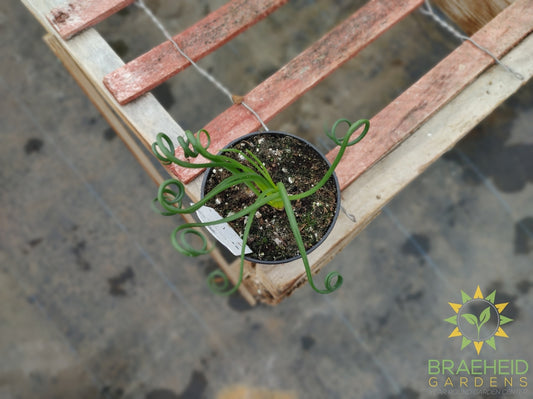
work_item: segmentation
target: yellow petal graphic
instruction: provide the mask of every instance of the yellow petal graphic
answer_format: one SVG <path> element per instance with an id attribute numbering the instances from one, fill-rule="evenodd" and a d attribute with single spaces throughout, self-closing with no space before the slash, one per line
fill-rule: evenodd
<path id="1" fill-rule="evenodd" d="M 449 302 L 449 304 L 456 313 L 458 313 L 459 310 L 462 306 L 462 304 L 453 303 Z"/>
<path id="2" fill-rule="evenodd" d="M 462 334 L 459 329 L 460 328 L 456 327 L 449 336 L 448 338 L 460 336 L 462 336 Z"/>
<path id="3" fill-rule="evenodd" d="M 476 349 L 478 356 L 480 353 L 481 349 L 483 345 L 483 341 L 474 341 L 474 345 Z"/>
<path id="4" fill-rule="evenodd" d="M 495 334 L 494 334 L 495 336 L 504 337 L 508 338 L 508 336 L 505 332 L 500 326 Z"/>
<path id="5" fill-rule="evenodd" d="M 506 303 L 495 304 L 495 306 L 500 314 L 502 313 L 502 312 L 509 303 L 510 302 L 506 302 Z"/>
<path id="6" fill-rule="evenodd" d="M 476 291 L 474 295 L 474 299 L 483 299 L 483 296 L 480 289 L 480 288 L 478 284 Z"/>

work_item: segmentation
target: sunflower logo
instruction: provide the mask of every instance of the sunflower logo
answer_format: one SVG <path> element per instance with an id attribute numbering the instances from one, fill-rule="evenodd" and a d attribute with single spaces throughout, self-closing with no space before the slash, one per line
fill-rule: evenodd
<path id="1" fill-rule="evenodd" d="M 509 338 L 501 326 L 513 321 L 512 319 L 502 315 L 503 311 L 509 303 L 509 302 L 495 304 L 496 290 L 484 297 L 478 285 L 473 298 L 461 290 L 462 300 L 462 304 L 449 302 L 449 304 L 456 314 L 444 320 L 445 321 L 456 326 L 449 336 L 449 338 L 458 337 L 462 337 L 461 351 L 472 343 L 479 355 L 485 343 L 495 350 L 496 348 L 495 337 Z"/>

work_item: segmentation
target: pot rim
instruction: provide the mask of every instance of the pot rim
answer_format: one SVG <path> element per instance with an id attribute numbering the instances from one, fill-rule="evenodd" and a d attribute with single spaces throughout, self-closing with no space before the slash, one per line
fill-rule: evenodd
<path id="1" fill-rule="evenodd" d="M 328 166 L 332 166 L 325 155 L 320 152 L 314 145 L 307 140 L 296 135 L 290 133 L 278 131 L 272 131 L 260 131 L 252 132 L 233 140 L 222 148 L 224 149 L 232 147 L 241 141 L 253 136 L 267 134 L 293 137 L 294 138 L 302 142 L 314 150 L 325 161 Z M 334 170 L 332 177 L 334 180 L 337 194 L 336 197 L 337 201 L 334 215 L 330 225 L 319 241 L 306 251 L 308 255 L 322 244 L 332 231 L 340 212 L 341 202 L 341 192 L 339 182 L 336 174 Z M 269 264 L 276 264 L 287 263 L 298 259 L 303 256 L 299 254 L 290 258 L 275 260 L 260 260 L 247 255 L 244 256 L 244 259 L 252 263 Z M 204 174 L 201 185 L 201 196 L 204 197 L 205 187 L 208 178 L 211 172 L 212 168 L 208 168 Z"/>

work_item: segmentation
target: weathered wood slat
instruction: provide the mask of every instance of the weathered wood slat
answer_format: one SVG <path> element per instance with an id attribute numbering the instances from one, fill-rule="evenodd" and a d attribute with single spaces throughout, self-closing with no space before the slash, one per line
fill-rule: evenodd
<path id="1" fill-rule="evenodd" d="M 286 3 L 289 0 L 232 0 L 173 38 L 183 51 L 195 62 L 215 50 Z M 104 83 L 109 90 L 120 104 L 125 104 L 147 92 L 181 71 L 190 65 L 189 61 L 176 51 L 171 41 L 166 41 L 111 73 L 104 78 Z"/>
<path id="2" fill-rule="evenodd" d="M 342 189 L 351 183 L 368 168 L 392 150 L 401 142 L 411 134 L 429 117 L 459 93 L 481 73 L 495 62 L 494 60 L 469 42 L 465 42 L 385 108 L 371 119 L 371 131 L 365 139 L 356 146 L 348 148 L 336 171 Z M 506 53 L 533 30 L 533 0 L 518 0 L 503 11 L 490 23 L 476 33 L 473 38 L 478 43 L 489 49 L 492 53 L 499 57 Z M 330 160 L 334 158 L 336 149 L 327 155 Z"/>
<path id="3" fill-rule="evenodd" d="M 125 7 L 133 3 L 135 0 L 71 0 L 64 6 L 52 9 L 47 15 L 47 18 L 54 28 L 56 29 L 63 39 L 68 39 L 81 31 L 96 24 Z"/>
<path id="4" fill-rule="evenodd" d="M 45 42 L 63 64 L 94 105 L 137 160 L 155 183 L 159 185 L 164 179 L 155 166 L 153 162 L 153 157 L 149 157 L 140 147 L 116 114 L 102 96 L 83 72 L 79 65 L 75 63 L 65 50 L 60 40 L 55 36 L 48 34 L 43 39 Z"/>
<path id="5" fill-rule="evenodd" d="M 355 55 L 361 50 L 419 6 L 424 0 L 372 0 L 273 75 L 246 95 L 243 100 L 256 111 L 265 122 L 269 120 Z M 241 105 L 234 105 L 209 123 L 205 128 L 212 136 L 211 151 L 215 152 L 234 139 L 248 133 L 259 129 L 260 125 L 257 119 Z M 174 167 L 171 171 L 182 181 L 189 182 L 201 173 L 197 170 Z"/>

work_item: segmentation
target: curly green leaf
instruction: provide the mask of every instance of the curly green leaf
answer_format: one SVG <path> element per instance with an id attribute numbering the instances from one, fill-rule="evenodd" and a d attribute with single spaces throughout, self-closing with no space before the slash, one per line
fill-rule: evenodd
<path id="1" fill-rule="evenodd" d="M 212 250 L 208 248 L 208 241 L 204 234 L 200 231 L 192 227 L 195 224 L 185 224 L 178 227 L 172 232 L 171 236 L 171 240 L 172 244 L 179 252 L 188 256 L 195 257 L 201 255 L 207 254 Z M 196 247 L 188 241 L 188 238 L 192 236 L 200 239 L 200 245 Z"/>
<path id="2" fill-rule="evenodd" d="M 370 126 L 370 122 L 366 119 L 362 119 L 352 124 L 348 119 L 338 119 L 333 125 L 331 130 L 326 132 L 329 137 L 340 147 L 336 156 L 330 167 L 319 182 L 311 189 L 301 194 L 293 195 L 289 197 L 291 201 L 297 200 L 308 197 L 313 194 L 326 184 L 329 179 L 330 179 L 343 156 L 347 147 L 355 144 L 362 140 L 366 135 Z M 335 133 L 337 126 L 342 123 L 346 123 L 349 127 L 347 132 L 342 140 L 336 137 Z M 363 130 L 356 139 L 350 141 L 351 136 L 363 126 L 364 125 Z"/>
<path id="3" fill-rule="evenodd" d="M 327 136 L 337 145 L 342 147 L 346 147 L 351 146 L 357 143 L 363 139 L 366 135 L 368 131 L 370 126 L 370 122 L 366 119 L 362 119 L 357 121 L 353 123 L 346 119 L 340 119 L 335 122 L 330 130 L 326 132 Z M 338 126 L 343 123 L 348 125 L 348 130 L 344 137 L 341 139 L 338 138 L 335 133 Z M 364 124 L 364 128 L 358 137 L 351 141 L 349 141 L 354 132 L 356 132 Z"/>
<path id="4" fill-rule="evenodd" d="M 218 269 L 213 271 L 208 275 L 207 280 L 207 284 L 209 288 L 213 293 L 221 295 L 227 295 L 228 292 L 233 291 L 231 288 L 231 283 L 229 279 L 225 273 Z"/>
<path id="5" fill-rule="evenodd" d="M 168 179 L 159 188 L 157 197 L 152 204 L 153 208 L 163 215 L 183 214 L 194 212 L 224 190 L 240 184 L 246 184 L 257 196 L 256 201 L 250 206 L 228 217 L 205 223 L 187 223 L 176 228 L 171 235 L 172 244 L 179 252 L 191 256 L 198 256 L 210 251 L 207 238 L 195 228 L 233 221 L 244 216 L 248 216 L 243 236 L 243 245 L 241 254 L 239 275 L 236 284 L 231 288 L 231 282 L 225 274 L 218 270 L 211 273 L 208 278 L 208 286 L 217 294 L 228 295 L 236 291 L 242 282 L 244 263 L 244 252 L 255 212 L 262 206 L 268 204 L 276 208 L 285 210 L 303 262 L 308 280 L 314 290 L 323 294 L 333 292 L 343 284 L 343 277 L 337 272 L 330 272 L 324 280 L 325 289 L 319 289 L 315 286 L 305 248 L 292 207 L 291 202 L 311 195 L 326 184 L 332 175 L 347 147 L 355 144 L 364 138 L 369 129 L 369 121 L 365 119 L 352 123 L 346 119 L 338 119 L 327 135 L 340 147 L 335 159 L 322 179 L 311 189 L 303 193 L 289 196 L 282 183 L 275 184 L 263 162 L 249 150 L 245 152 L 235 149 L 225 149 L 219 154 L 211 154 L 207 150 L 211 142 L 208 132 L 203 129 L 194 134 L 186 130 L 185 136 L 176 138 L 186 158 L 203 157 L 208 162 L 194 163 L 178 159 L 175 155 L 175 147 L 171 139 L 163 133 L 158 134 L 152 149 L 156 157 L 164 164 L 174 163 L 184 168 L 223 168 L 232 175 L 220 183 L 195 204 L 183 209 L 182 204 L 185 193 L 184 185 L 176 179 Z M 348 124 L 348 131 L 342 139 L 336 137 L 335 132 L 340 124 Z M 230 157 L 223 155 L 224 151 L 238 153 L 238 158 L 248 163 L 244 164 Z M 350 140 L 352 135 L 363 126 L 363 130 L 355 139 Z M 195 238 L 200 239 L 200 244 L 193 245 L 188 239 Z M 162 210 L 155 206 L 158 202 Z M 473 317 L 477 326 L 477 318 Z"/>
<path id="6" fill-rule="evenodd" d="M 290 200 L 289 196 L 283 183 L 279 181 L 278 186 L 279 193 L 283 202 L 289 223 L 303 261 L 308 281 L 312 288 L 318 293 L 323 294 L 327 294 L 332 292 L 339 288 L 342 284 L 343 280 L 342 276 L 337 272 L 332 272 L 327 275 L 325 281 L 325 289 L 320 289 L 315 286 L 313 279 L 312 274 L 307 256 L 306 249 L 301 236 L 297 222 Z"/>

